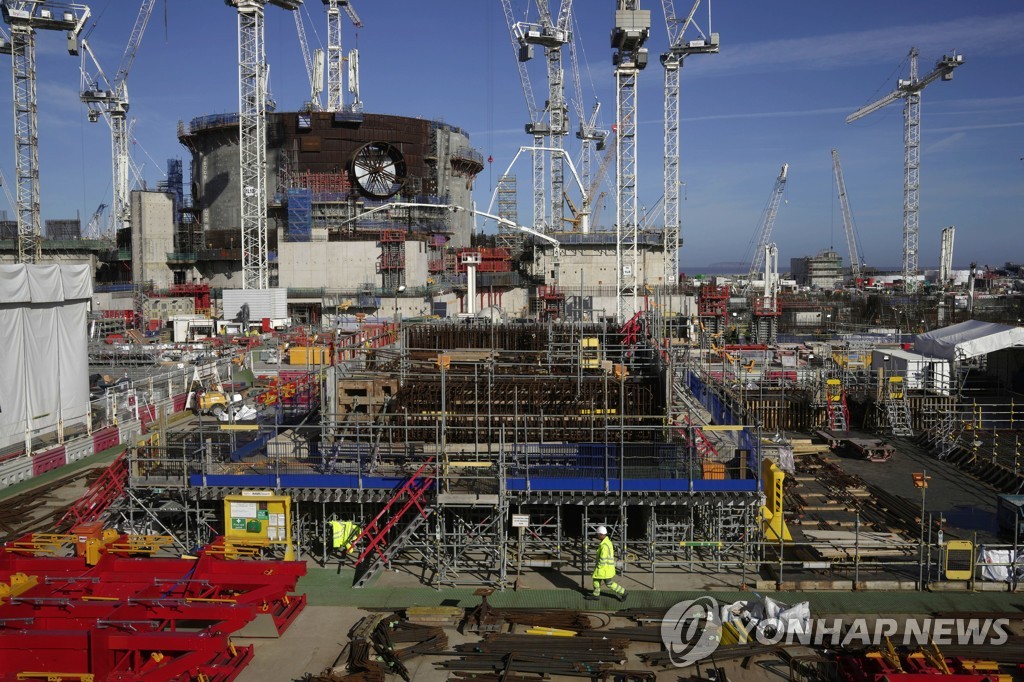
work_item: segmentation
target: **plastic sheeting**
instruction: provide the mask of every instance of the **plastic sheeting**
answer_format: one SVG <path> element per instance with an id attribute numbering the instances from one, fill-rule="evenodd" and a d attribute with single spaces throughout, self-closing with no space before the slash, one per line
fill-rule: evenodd
<path id="1" fill-rule="evenodd" d="M 27 433 L 38 433 L 55 427 L 61 419 L 66 424 L 85 417 L 89 410 L 88 347 L 86 319 L 92 292 L 91 268 L 87 265 L 18 265 L 0 265 L 0 372 L 4 387 L 0 395 L 0 447 L 24 441 Z"/>
<path id="2" fill-rule="evenodd" d="M 1013 550 L 1005 549 L 987 549 L 981 548 L 978 553 L 977 562 L 981 569 L 982 580 L 1001 582 L 1011 582 L 1011 576 L 1015 582 L 1020 582 L 1024 577 L 1024 561 L 1020 555 L 1015 558 Z M 1015 575 L 1011 575 L 1011 567 Z"/>
<path id="3" fill-rule="evenodd" d="M 915 338 L 914 350 L 923 355 L 951 360 L 961 360 L 983 355 L 1011 347 L 1024 347 L 1024 328 L 974 320 L 970 320 L 919 335 Z"/>

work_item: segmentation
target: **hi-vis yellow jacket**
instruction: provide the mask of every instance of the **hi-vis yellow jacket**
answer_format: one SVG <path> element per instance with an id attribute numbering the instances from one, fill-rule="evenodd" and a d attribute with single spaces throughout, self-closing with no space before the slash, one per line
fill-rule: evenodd
<path id="1" fill-rule="evenodd" d="M 606 580 L 616 577 L 615 566 L 614 550 L 612 542 L 609 537 L 605 536 L 599 545 L 596 557 L 596 566 L 593 575 L 594 580 Z"/>

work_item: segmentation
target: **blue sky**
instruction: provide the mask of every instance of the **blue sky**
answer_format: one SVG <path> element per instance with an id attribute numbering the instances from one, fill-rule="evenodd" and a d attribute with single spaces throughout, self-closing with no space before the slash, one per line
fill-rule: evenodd
<path id="1" fill-rule="evenodd" d="M 921 75 L 954 48 L 966 56 L 953 81 L 932 83 L 923 93 L 920 213 L 920 263 L 924 268 L 938 263 L 940 229 L 956 224 L 955 266 L 1024 260 L 1024 160 L 1023 6 L 1017 1 L 991 0 L 982 3 L 866 0 L 858 3 L 796 0 L 785 3 L 715 1 L 712 29 L 721 34 L 721 54 L 691 57 L 682 71 L 681 177 L 685 184 L 682 263 L 685 270 L 742 259 L 782 163 L 790 163 L 789 181 L 773 234 L 782 261 L 833 246 L 846 258 L 842 219 L 832 176 L 830 149 L 839 149 L 865 261 L 871 265 L 899 267 L 902 247 L 903 124 L 901 101 L 848 126 L 845 115 L 894 89 L 911 45 L 919 47 Z M 468 131 L 475 147 L 495 162 L 478 177 L 475 195 L 479 206 L 487 206 L 494 183 L 520 145 L 528 144 L 525 106 L 499 0 L 352 1 L 365 23 L 358 31 L 346 22 L 343 41 L 360 47 L 362 98 L 367 111 L 443 119 Z M 133 155 L 151 187 L 161 179 L 168 157 L 189 158 L 176 139 L 176 123 L 199 115 L 237 111 L 236 14 L 222 2 L 207 0 L 158 0 L 129 80 L 130 116 L 137 117 Z M 99 203 L 110 199 L 109 133 L 103 123 L 89 124 L 78 98 L 78 58 L 68 56 L 60 32 L 37 35 L 41 194 L 43 218 L 88 217 Z M 640 1 L 652 13 L 651 64 L 639 78 L 638 178 L 641 206 L 655 206 L 662 194 L 662 71 L 656 56 L 668 46 L 660 3 Z M 608 37 L 615 6 L 613 0 L 575 0 L 585 106 L 600 98 L 605 128 L 611 125 L 615 103 Z M 267 7 L 266 44 L 272 91 L 281 110 L 296 109 L 309 95 L 293 19 L 277 7 Z M 107 71 L 115 71 L 139 6 L 134 0 L 94 2 L 90 43 Z M 302 11 L 311 48 L 327 42 L 323 3 L 309 0 Z M 11 114 L 0 117 L 0 168 L 11 183 L 14 164 Z M 0 111 L 12 112 L 10 78 L 0 89 Z M 541 58 L 531 66 L 535 88 L 546 89 Z M 525 163 L 514 170 L 525 188 L 531 171 Z M 602 221 L 608 225 L 615 209 L 611 190 Z M 521 222 L 529 223 L 529 197 L 521 200 Z M 677 0 L 677 9 L 684 12 L 691 3 Z M 0 60 L 9 75 L 9 57 Z"/>

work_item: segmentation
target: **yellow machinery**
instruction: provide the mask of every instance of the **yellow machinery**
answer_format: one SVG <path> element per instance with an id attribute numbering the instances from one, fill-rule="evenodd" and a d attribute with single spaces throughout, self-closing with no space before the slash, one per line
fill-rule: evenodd
<path id="1" fill-rule="evenodd" d="M 773 462 L 766 458 L 762 464 L 762 477 L 766 499 L 766 505 L 761 508 L 763 537 L 767 540 L 775 540 L 792 541 L 792 537 L 783 517 L 783 484 L 786 473 Z"/>
<path id="2" fill-rule="evenodd" d="M 211 414 L 219 418 L 227 410 L 229 403 L 229 398 L 223 390 L 219 377 L 215 372 L 213 379 L 209 383 L 209 388 L 200 375 L 198 365 L 194 371 L 186 403 L 186 409 L 190 409 L 194 414 Z"/>

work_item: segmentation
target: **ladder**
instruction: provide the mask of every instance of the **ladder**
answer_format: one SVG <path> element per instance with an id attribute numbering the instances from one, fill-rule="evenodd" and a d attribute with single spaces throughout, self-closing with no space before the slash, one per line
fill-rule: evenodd
<path id="1" fill-rule="evenodd" d="M 957 450 L 962 433 L 962 429 L 958 428 L 958 417 L 953 410 L 945 410 L 934 430 L 935 441 L 933 445 L 935 454 L 938 459 L 946 459 Z"/>
<path id="2" fill-rule="evenodd" d="M 829 430 L 834 431 L 849 431 L 849 412 L 846 400 L 846 396 L 840 379 L 826 379 L 825 388 L 826 406 Z"/>
<path id="3" fill-rule="evenodd" d="M 432 454 L 402 485 L 385 505 L 365 527 L 352 544 L 357 545 L 365 538 L 366 544 L 353 564 L 362 569 L 354 583 L 354 587 L 364 587 L 381 570 L 389 565 L 392 559 L 421 525 L 430 517 L 434 510 L 434 505 L 424 505 L 426 493 L 435 486 L 434 476 L 427 471 L 434 458 Z M 393 529 L 415 507 L 415 512 L 395 538 L 389 539 Z M 363 564 L 369 557 L 370 563 Z"/>
<path id="4" fill-rule="evenodd" d="M 910 423 L 909 405 L 906 394 L 903 377 L 897 376 L 892 376 L 887 379 L 885 397 L 885 406 L 891 432 L 895 436 L 912 437 L 914 433 Z"/>

